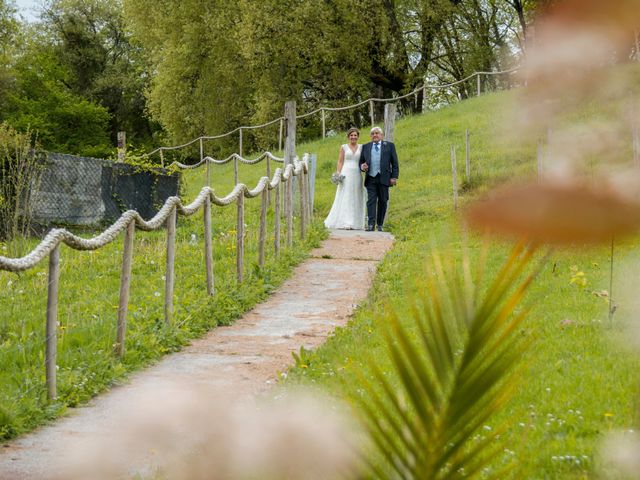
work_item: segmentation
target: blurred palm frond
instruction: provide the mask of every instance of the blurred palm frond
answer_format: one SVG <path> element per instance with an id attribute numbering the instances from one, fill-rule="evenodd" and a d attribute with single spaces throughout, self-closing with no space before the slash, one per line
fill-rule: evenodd
<path id="1" fill-rule="evenodd" d="M 355 401 L 361 408 L 373 451 L 363 453 L 369 476 L 376 478 L 430 479 L 447 478 L 503 478 L 511 467 L 487 468 L 492 460 L 504 448 L 498 440 L 503 427 L 493 427 L 488 424 L 494 414 L 504 407 L 518 384 L 516 374 L 531 340 L 519 329 L 528 311 L 519 307 L 538 270 L 529 268 L 536 249 L 521 243 L 514 248 L 497 275 L 485 290 L 480 288 L 483 270 L 482 261 L 474 280 L 468 259 L 464 259 L 462 273 L 453 265 L 445 264 L 437 254 L 433 254 L 433 270 L 415 294 L 409 319 L 401 320 L 394 311 L 389 311 L 378 319 L 383 322 L 391 369 L 384 373 L 376 361 L 372 361 L 372 372 L 369 378 L 361 377 L 362 388 Z"/>

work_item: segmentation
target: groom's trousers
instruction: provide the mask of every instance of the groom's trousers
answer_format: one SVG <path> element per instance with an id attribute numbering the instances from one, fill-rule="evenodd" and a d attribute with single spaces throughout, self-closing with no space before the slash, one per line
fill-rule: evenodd
<path id="1" fill-rule="evenodd" d="M 369 176 L 366 180 L 367 198 L 367 207 L 368 225 L 371 226 L 383 226 L 386 214 L 388 200 L 389 198 L 389 186 L 380 183 L 380 174 L 378 174 L 374 177 Z"/>

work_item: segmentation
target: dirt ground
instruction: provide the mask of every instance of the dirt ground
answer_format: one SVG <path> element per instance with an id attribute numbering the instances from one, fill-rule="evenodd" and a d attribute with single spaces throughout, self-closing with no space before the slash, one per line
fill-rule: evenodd
<path id="1" fill-rule="evenodd" d="M 73 410 L 70 414 L 51 425 L 0 447 L 0 479 L 47 479 L 64 478 L 62 462 L 69 452 L 80 451 L 80 446 L 96 438 L 118 438 L 113 429 L 122 419 L 131 418 L 133 405 L 140 405 L 140 399 L 156 398 L 161 388 L 204 387 L 217 390 L 234 399 L 249 401 L 269 389 L 277 380 L 277 376 L 294 362 L 291 353 L 299 351 L 300 347 L 313 348 L 321 344 L 335 328 L 346 324 L 356 306 L 367 296 L 379 260 L 393 244 L 393 236 L 384 232 L 332 231 L 329 239 L 312 252 L 311 257 L 296 268 L 291 278 L 268 299 L 228 327 L 218 327 L 180 352 L 168 356 L 157 364 L 132 376 L 129 382 L 98 397 L 87 406 Z M 141 465 L 132 465 L 129 471 L 140 471 Z M 136 462 L 146 462 L 144 454 Z"/>

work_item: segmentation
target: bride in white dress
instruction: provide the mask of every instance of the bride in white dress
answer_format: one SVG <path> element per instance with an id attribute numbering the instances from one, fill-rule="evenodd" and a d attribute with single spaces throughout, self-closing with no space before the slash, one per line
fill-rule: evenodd
<path id="1" fill-rule="evenodd" d="M 330 229 L 346 229 L 363 230 L 365 223 L 366 201 L 366 193 L 359 164 L 362 145 L 358 144 L 359 132 L 358 128 L 351 128 L 346 132 L 350 143 L 341 145 L 337 167 L 338 172 L 344 175 L 344 179 L 338 185 L 334 201 L 328 217 L 324 221 L 325 226 Z"/>

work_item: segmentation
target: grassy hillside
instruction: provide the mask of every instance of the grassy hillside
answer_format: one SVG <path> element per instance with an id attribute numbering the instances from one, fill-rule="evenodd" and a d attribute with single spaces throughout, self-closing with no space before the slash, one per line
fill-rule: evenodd
<path id="1" fill-rule="evenodd" d="M 212 206 L 213 257 L 216 295 L 207 297 L 204 261 L 202 209 L 191 217 L 179 217 L 176 244 L 175 318 L 171 326 L 164 323 L 164 285 L 166 245 L 166 232 L 162 230 L 151 232 L 136 231 L 134 249 L 125 356 L 121 359 L 113 356 L 123 244 L 122 235 L 114 242 L 96 251 L 77 251 L 63 245 L 61 249 L 61 273 L 59 298 L 58 399 L 48 403 L 46 396 L 44 358 L 47 291 L 47 258 L 35 268 L 21 273 L 0 271 L 0 440 L 12 438 L 64 413 L 67 407 L 81 404 L 134 371 L 179 348 L 217 325 L 230 323 L 274 290 L 289 274 L 294 265 L 304 259 L 308 251 L 326 233 L 315 227 L 304 242 L 299 239 L 299 221 L 294 226 L 295 239 L 293 250 L 284 247 L 286 225 L 282 226 L 282 248 L 280 258 L 275 258 L 273 246 L 273 211 L 269 216 L 265 267 L 258 267 L 258 239 L 260 198 L 245 201 L 245 221 L 247 225 L 245 241 L 245 281 L 239 287 L 236 283 L 236 203 L 223 208 Z M 201 169 L 184 172 L 181 197 L 184 204 L 191 203 L 205 182 L 205 170 Z M 232 164 L 212 169 L 212 184 L 218 196 L 226 196 L 234 184 Z M 38 241 L 0 246 L 4 255 L 13 257 L 26 254 Z M 240 179 L 253 188 L 262 171 L 256 167 L 242 166 Z"/>
<path id="2" fill-rule="evenodd" d="M 522 333 L 535 341 L 525 360 L 526 370 L 515 398 L 486 428 L 507 422 L 508 429 L 502 437 L 504 449 L 491 468 L 512 464 L 521 465 L 520 478 L 582 478 L 592 475 L 597 459 L 597 447 L 604 434 L 613 429 L 632 428 L 638 393 L 637 385 L 638 357 L 621 339 L 626 335 L 624 315 L 629 306 L 615 297 L 623 285 L 631 281 L 622 277 L 623 266 L 638 255 L 632 241 L 616 244 L 616 266 L 613 290 L 614 300 L 619 302 L 618 311 L 610 324 L 607 303 L 593 293 L 609 289 L 610 246 L 586 249 L 575 248 L 553 252 L 531 290 L 528 303 L 534 309 L 524 324 Z M 379 326 L 374 318 L 376 313 L 390 305 L 408 323 L 408 308 L 415 280 L 425 275 L 428 257 L 434 248 L 446 256 L 460 258 L 463 245 L 468 245 L 472 258 L 477 259 L 481 241 L 461 228 L 458 214 L 453 210 L 450 147 L 457 146 L 458 178 L 464 181 L 464 132 L 467 127 L 471 133 L 472 178 L 464 185 L 467 190 L 463 203 L 479 188 L 486 188 L 494 182 L 519 175 L 534 175 L 536 171 L 536 139 L 521 140 L 503 129 L 517 95 L 512 92 L 485 96 L 416 117 L 401 119 L 396 126 L 395 140 L 400 160 L 400 184 L 392 189 L 387 225 L 396 237 L 396 246 L 379 267 L 374 287 L 347 327 L 338 330 L 328 343 L 310 356 L 305 365 L 292 370 L 287 383 L 313 385 L 347 399 L 362 372 L 369 376 L 369 363 L 375 358 L 384 372 L 389 369 Z M 318 153 L 317 216 L 322 218 L 329 210 L 334 190 L 328 179 L 333 170 L 342 138 L 333 138 L 300 147 Z M 506 243 L 491 243 L 487 275 L 494 274 L 511 246 Z"/>

